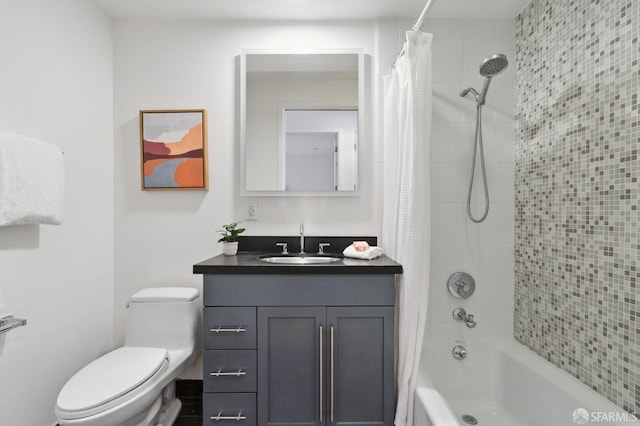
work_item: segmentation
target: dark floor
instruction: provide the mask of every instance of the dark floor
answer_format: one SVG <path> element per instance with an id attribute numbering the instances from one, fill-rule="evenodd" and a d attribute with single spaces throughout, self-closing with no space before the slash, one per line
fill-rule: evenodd
<path id="1" fill-rule="evenodd" d="M 173 426 L 202 426 L 202 404 L 203 380 L 176 380 L 176 395 L 182 402 L 182 408 L 180 413 Z"/>

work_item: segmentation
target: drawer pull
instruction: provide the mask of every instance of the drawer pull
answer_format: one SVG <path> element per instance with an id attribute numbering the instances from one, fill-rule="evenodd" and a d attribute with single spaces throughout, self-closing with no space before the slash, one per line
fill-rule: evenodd
<path id="1" fill-rule="evenodd" d="M 246 420 L 246 416 L 242 416 L 242 411 L 239 412 L 237 416 L 222 416 L 222 411 L 221 411 L 216 415 L 218 416 L 213 416 L 209 418 L 212 420 L 218 421 L 233 420 L 237 421 Z"/>
<path id="2" fill-rule="evenodd" d="M 210 331 L 215 333 L 228 332 L 233 332 L 237 333 L 246 332 L 247 328 L 245 326 L 229 327 L 225 327 L 219 326 L 215 328 L 211 328 Z"/>
<path id="3" fill-rule="evenodd" d="M 219 369 L 215 372 L 211 372 L 210 375 L 215 377 L 228 376 L 235 376 L 237 377 L 244 376 L 248 373 L 247 372 L 242 370 L 243 369 L 238 369 L 238 371 L 228 372 L 224 372 L 223 373 L 221 369 Z"/>

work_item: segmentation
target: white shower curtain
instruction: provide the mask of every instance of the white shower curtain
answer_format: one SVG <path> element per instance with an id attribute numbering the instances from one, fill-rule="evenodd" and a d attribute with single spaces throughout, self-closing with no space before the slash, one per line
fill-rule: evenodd
<path id="1" fill-rule="evenodd" d="M 430 145 L 431 119 L 431 47 L 432 35 L 416 31 L 408 31 L 402 54 L 391 73 L 385 77 L 384 118 L 384 142 L 385 146 L 384 175 L 385 182 L 382 243 L 386 253 L 403 265 L 403 273 L 398 280 L 398 369 L 397 373 L 398 395 L 395 426 L 413 426 L 413 394 L 415 387 L 426 319 L 430 264 Z"/>

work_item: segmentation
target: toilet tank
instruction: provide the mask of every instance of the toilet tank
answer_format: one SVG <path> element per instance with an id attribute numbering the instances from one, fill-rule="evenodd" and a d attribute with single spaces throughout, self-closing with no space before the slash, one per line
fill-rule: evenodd
<path id="1" fill-rule="evenodd" d="M 125 331 L 125 346 L 163 347 L 169 349 L 194 349 L 199 334 L 201 305 L 198 290 L 194 288 L 178 287 L 165 287 L 161 288 L 148 288 L 135 293 L 128 301 Z"/>

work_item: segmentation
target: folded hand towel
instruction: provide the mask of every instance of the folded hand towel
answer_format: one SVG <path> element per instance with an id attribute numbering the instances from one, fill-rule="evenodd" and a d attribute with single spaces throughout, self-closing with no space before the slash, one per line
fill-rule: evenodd
<path id="1" fill-rule="evenodd" d="M 63 154 L 60 148 L 53 144 L 36 139 L 6 132 L 0 132 L 0 226 L 26 224 L 60 224 L 62 219 L 64 180 Z"/>
<path id="2" fill-rule="evenodd" d="M 357 251 L 354 245 L 352 244 L 343 251 L 343 255 L 346 257 L 369 260 L 377 258 L 383 254 L 382 248 L 375 246 L 369 246 L 366 250 L 362 251 Z"/>

